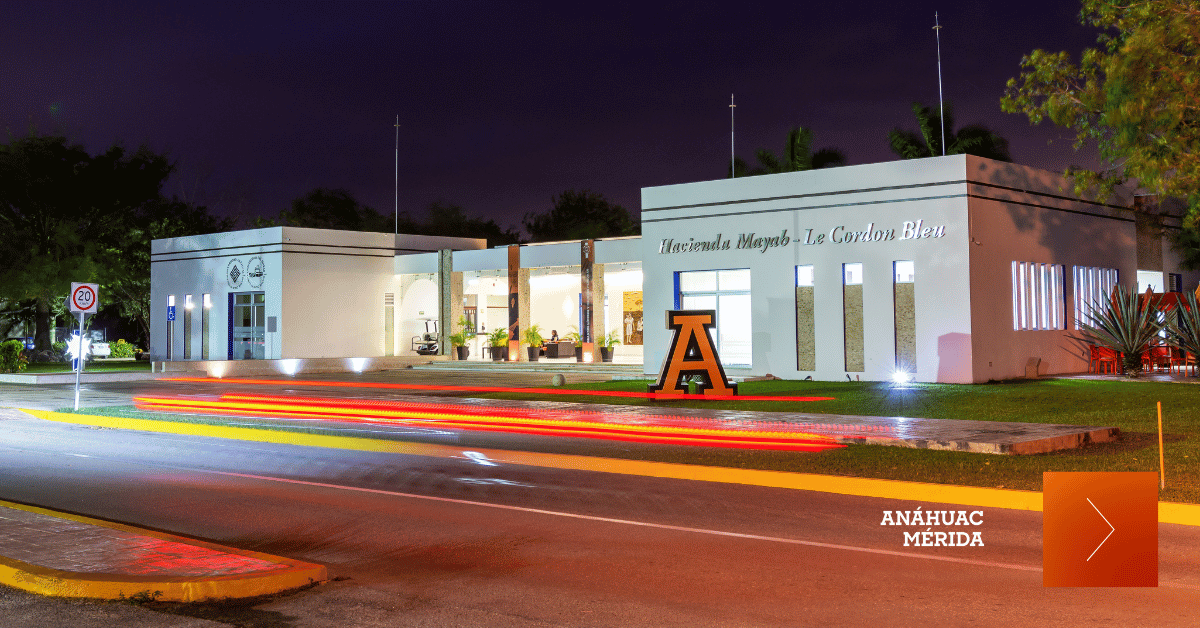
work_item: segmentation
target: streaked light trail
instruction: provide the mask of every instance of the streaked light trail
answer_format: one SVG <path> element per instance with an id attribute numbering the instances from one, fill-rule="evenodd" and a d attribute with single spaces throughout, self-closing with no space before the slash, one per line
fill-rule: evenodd
<path id="1" fill-rule="evenodd" d="M 471 386 L 359 382 L 257 379 L 239 379 L 234 380 L 203 377 L 170 377 L 158 381 L 227 384 L 231 383 L 276 386 L 301 386 L 347 388 L 367 388 L 434 391 L 515 393 L 625 398 L 665 400 L 744 401 L 772 401 L 805 402 L 834 400 L 834 397 L 808 396 L 749 396 L 717 397 L 698 394 L 671 394 L 625 391 L 611 391 L 547 388 L 528 388 L 485 386 Z"/>
<path id="2" fill-rule="evenodd" d="M 623 412 L 619 413 L 588 412 L 412 402 L 330 399 L 313 397 L 225 394 L 218 398 L 174 397 L 138 397 L 133 400 L 138 409 L 182 413 L 227 414 L 292 418 L 325 419 L 353 422 L 393 423 L 463 430 L 587 438 L 676 445 L 798 451 L 816 451 L 844 447 L 829 437 L 802 431 L 798 426 L 780 422 L 751 422 L 735 424 L 677 416 L 665 416 Z"/>

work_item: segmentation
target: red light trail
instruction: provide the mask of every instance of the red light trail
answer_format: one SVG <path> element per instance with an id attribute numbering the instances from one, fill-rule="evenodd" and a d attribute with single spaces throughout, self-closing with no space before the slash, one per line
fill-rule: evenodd
<path id="1" fill-rule="evenodd" d="M 603 391 L 551 388 L 519 388 L 515 387 L 436 385 L 388 383 L 322 381 L 283 379 L 240 379 L 232 380 L 204 377 L 172 377 L 159 380 L 164 381 L 203 383 L 230 383 L 277 386 L 281 385 L 346 388 L 367 388 L 459 392 L 485 392 L 610 397 L 619 398 L 636 398 L 658 400 L 751 401 L 777 401 L 804 402 L 834 400 L 834 397 L 804 396 L 711 396 L 700 394 L 670 394 L 624 391 Z"/>
<path id="2" fill-rule="evenodd" d="M 478 431 L 588 438 L 662 444 L 715 447 L 799 451 L 816 451 L 844 447 L 829 437 L 801 431 L 797 426 L 780 422 L 751 422 L 729 424 L 680 416 L 665 416 L 635 413 L 584 412 L 415 402 L 331 399 L 309 397 L 226 394 L 214 400 L 191 397 L 139 397 L 134 400 L 138 409 L 182 413 L 227 414 L 394 424 Z"/>

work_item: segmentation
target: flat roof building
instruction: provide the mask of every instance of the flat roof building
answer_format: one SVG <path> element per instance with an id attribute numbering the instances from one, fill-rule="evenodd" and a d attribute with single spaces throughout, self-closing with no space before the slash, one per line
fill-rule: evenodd
<path id="1" fill-rule="evenodd" d="M 482 359 L 482 334 L 502 326 L 521 331 L 533 323 L 563 335 L 572 328 L 593 340 L 616 334 L 618 361 L 638 362 L 655 374 L 669 344 L 664 312 L 673 309 L 711 309 L 717 312 L 716 342 L 729 376 L 773 375 L 788 378 L 887 380 L 900 370 L 919 381 L 968 383 L 1023 377 L 1031 363 L 1039 374 L 1085 371 L 1087 351 L 1074 337 L 1078 321 L 1117 284 L 1161 292 L 1195 288 L 1200 272 L 1182 270 L 1168 239 L 1179 218 L 1134 209 L 1135 198 L 1119 196 L 1105 201 L 1074 196 L 1069 181 L 1052 172 L 962 155 L 656 187 L 642 189 L 642 237 L 487 248 L 482 240 L 276 228 L 153 242 L 151 354 L 182 369 L 188 361 L 218 361 L 402 357 L 416 355 L 415 341 L 436 324 L 443 354 L 449 328 L 463 317 L 477 326 L 471 358 Z M 185 314 L 187 301 L 204 314 Z"/>

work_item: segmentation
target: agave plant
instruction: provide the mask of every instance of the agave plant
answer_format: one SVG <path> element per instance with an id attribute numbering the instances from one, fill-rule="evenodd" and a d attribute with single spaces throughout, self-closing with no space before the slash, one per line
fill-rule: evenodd
<path id="1" fill-rule="evenodd" d="M 1196 294 L 1184 291 L 1183 302 L 1177 306 L 1167 320 L 1166 327 L 1169 343 L 1174 346 L 1194 356 L 1200 356 L 1200 307 L 1198 307 Z"/>
<path id="2" fill-rule="evenodd" d="M 1123 370 L 1128 377 L 1138 377 L 1142 367 L 1142 355 L 1148 345 L 1163 329 L 1163 324 L 1159 320 L 1159 310 L 1152 306 L 1149 299 L 1144 299 L 1136 292 L 1127 290 L 1122 286 L 1118 286 L 1107 303 L 1094 305 L 1088 320 L 1080 322 L 1081 332 L 1085 339 L 1092 344 L 1110 349 L 1123 355 Z"/>

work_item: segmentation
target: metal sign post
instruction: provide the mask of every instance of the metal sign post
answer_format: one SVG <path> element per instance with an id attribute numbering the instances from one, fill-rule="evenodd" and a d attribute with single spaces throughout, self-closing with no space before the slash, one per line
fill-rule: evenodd
<path id="1" fill-rule="evenodd" d="M 83 369 L 84 351 L 84 322 L 86 314 L 95 314 L 98 309 L 98 284 L 78 283 L 72 283 L 71 293 L 68 300 L 70 311 L 79 315 L 79 331 L 75 354 L 77 362 L 75 371 L 74 410 L 79 410 L 79 394 L 81 373 Z"/>

